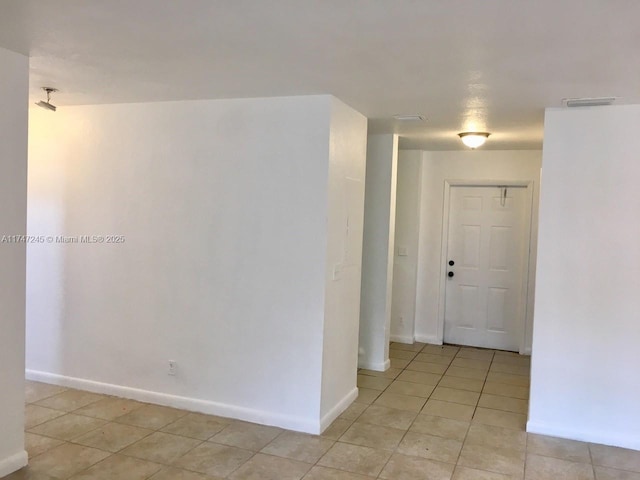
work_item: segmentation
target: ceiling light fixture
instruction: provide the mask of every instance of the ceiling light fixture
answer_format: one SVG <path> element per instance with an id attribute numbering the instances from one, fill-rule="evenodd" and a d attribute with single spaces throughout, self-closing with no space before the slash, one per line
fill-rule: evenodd
<path id="1" fill-rule="evenodd" d="M 50 103 L 50 94 L 58 91 L 58 89 L 50 87 L 42 87 L 42 89 L 46 92 L 47 96 L 47 101 L 41 101 L 36 103 L 36 106 L 37 105 L 48 110 L 53 111 L 55 112 L 57 107 Z"/>
<path id="2" fill-rule="evenodd" d="M 563 101 L 567 107 L 577 107 L 600 106 L 611 105 L 618 97 L 584 97 L 582 98 L 567 98 L 563 99 Z"/>
<path id="3" fill-rule="evenodd" d="M 484 132 L 463 132 L 458 134 L 462 142 L 468 147 L 472 149 L 476 149 L 484 144 L 490 135 L 490 133 Z"/>

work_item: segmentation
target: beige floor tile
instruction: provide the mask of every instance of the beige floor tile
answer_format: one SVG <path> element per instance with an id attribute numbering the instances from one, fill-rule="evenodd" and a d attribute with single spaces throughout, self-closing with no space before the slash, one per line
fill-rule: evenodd
<path id="1" fill-rule="evenodd" d="M 430 373 L 413 371 L 405 370 L 397 378 L 397 380 L 434 386 L 437 385 L 441 378 L 441 375 L 434 374 Z"/>
<path id="2" fill-rule="evenodd" d="M 332 422 L 332 423 L 320 436 L 331 439 L 336 440 L 350 427 L 354 420 L 350 420 L 338 418 Z"/>
<path id="3" fill-rule="evenodd" d="M 517 476 L 522 477 L 524 471 L 525 459 L 525 453 L 520 451 L 504 449 L 498 449 L 494 447 L 488 447 L 468 444 L 465 442 L 458 461 L 458 465 L 476 469 Z"/>
<path id="4" fill-rule="evenodd" d="M 474 392 L 438 386 L 433 392 L 430 398 L 438 400 L 446 401 L 468 405 L 475 406 L 478 402 L 480 395 L 478 392 Z"/>
<path id="5" fill-rule="evenodd" d="M 446 375 L 442 377 L 442 378 L 438 385 L 438 386 L 470 391 L 477 392 L 481 392 L 483 388 L 484 384 L 484 380 L 469 379 Z"/>
<path id="6" fill-rule="evenodd" d="M 210 441 L 221 444 L 228 445 L 255 451 L 259 451 L 279 435 L 283 431 L 279 428 L 244 422 L 234 422 L 210 439 Z"/>
<path id="7" fill-rule="evenodd" d="M 315 464 L 329 449 L 334 444 L 333 440 L 314 435 L 309 435 L 297 432 L 285 431 L 260 451 L 263 453 L 283 457 L 308 463 Z"/>
<path id="8" fill-rule="evenodd" d="M 479 423 L 487 425 L 494 425 L 524 431 L 526 423 L 526 415 L 478 407 L 477 408 L 473 417 L 472 423 Z"/>
<path id="9" fill-rule="evenodd" d="M 355 401 L 356 403 L 371 404 L 379 396 L 381 392 L 380 390 L 376 390 L 365 388 L 358 388 L 358 396 Z"/>
<path id="10" fill-rule="evenodd" d="M 127 480 L 144 480 L 161 469 L 162 465 L 130 457 L 119 455 L 113 455 L 94 465 L 87 470 L 77 475 L 73 476 L 71 480 L 112 480 L 116 479 Z"/>
<path id="11" fill-rule="evenodd" d="M 63 392 L 68 389 L 60 386 L 25 380 L 25 399 L 26 403 L 34 403 L 44 399 Z"/>
<path id="12" fill-rule="evenodd" d="M 391 342 L 389 348 L 397 350 L 404 350 L 416 352 L 420 352 L 426 345 L 425 343 L 417 342 L 410 344 L 395 342 Z"/>
<path id="13" fill-rule="evenodd" d="M 377 371 L 364 369 L 360 369 L 358 373 L 363 375 L 367 375 L 377 377 L 381 377 L 385 378 L 394 379 L 402 372 L 402 369 L 391 367 L 385 371 Z"/>
<path id="14" fill-rule="evenodd" d="M 456 466 L 452 480 L 521 480 L 522 476 L 519 475 L 515 476 L 480 470 L 470 468 L 461 466 Z"/>
<path id="15" fill-rule="evenodd" d="M 28 429 L 36 426 L 58 417 L 65 415 L 65 412 L 35 405 L 25 405 L 25 428 Z"/>
<path id="16" fill-rule="evenodd" d="M 125 415 L 118 417 L 115 421 L 122 423 L 149 429 L 156 430 L 161 428 L 188 414 L 188 412 L 168 407 L 156 405 L 145 405 Z"/>
<path id="17" fill-rule="evenodd" d="M 389 358 L 392 358 L 406 360 L 412 360 L 417 354 L 417 352 L 402 350 L 390 350 L 389 353 Z"/>
<path id="18" fill-rule="evenodd" d="M 391 452 L 367 447 L 338 442 L 319 460 L 318 465 L 376 477 L 379 474 L 391 455 Z"/>
<path id="19" fill-rule="evenodd" d="M 72 414 L 66 414 L 30 429 L 30 432 L 46 436 L 69 441 L 97 428 L 107 423 L 103 420 Z"/>
<path id="20" fill-rule="evenodd" d="M 526 414 L 528 409 L 528 400 L 507 397 L 485 393 L 483 393 L 478 403 L 478 406 L 516 413 Z"/>
<path id="21" fill-rule="evenodd" d="M 494 351 L 490 350 L 478 349 L 467 348 L 463 348 L 457 353 L 456 357 L 459 358 L 473 359 L 477 360 L 490 361 L 494 358 Z"/>
<path id="22" fill-rule="evenodd" d="M 86 469 L 109 456 L 110 454 L 100 450 L 67 443 L 65 443 L 46 452 L 30 460 L 30 469 L 36 472 L 41 472 L 53 477 L 61 479 L 66 479 L 77 473 Z"/>
<path id="23" fill-rule="evenodd" d="M 447 369 L 446 365 L 424 362 L 416 361 L 412 361 L 406 368 L 407 370 L 424 372 L 427 373 L 431 373 L 439 375 L 443 375 Z"/>
<path id="24" fill-rule="evenodd" d="M 257 454 L 227 478 L 234 480 L 300 480 L 310 469 L 312 465 L 289 459 L 262 454 Z"/>
<path id="25" fill-rule="evenodd" d="M 67 412 L 71 412 L 85 406 L 103 399 L 105 398 L 104 396 L 84 391 L 76 390 L 67 390 L 63 392 L 36 402 L 36 404 L 45 407 Z"/>
<path id="26" fill-rule="evenodd" d="M 490 371 L 487 377 L 487 381 L 506 384 L 527 387 L 529 387 L 529 378 L 524 376 L 519 375 L 515 375 Z"/>
<path id="27" fill-rule="evenodd" d="M 420 353 L 415 357 L 415 361 L 439 364 L 444 366 L 448 366 L 452 361 L 454 356 L 444 355 L 440 355 L 425 353 Z"/>
<path id="28" fill-rule="evenodd" d="M 314 466 L 303 478 L 303 480 L 370 480 L 376 477 L 367 476 L 326 467 L 318 466 Z"/>
<path id="29" fill-rule="evenodd" d="M 25 435 L 25 448 L 27 451 L 30 459 L 53 448 L 58 446 L 64 443 L 64 441 L 26 432 Z"/>
<path id="30" fill-rule="evenodd" d="M 408 360 L 400 359 L 390 358 L 390 364 L 391 368 L 396 368 L 403 369 L 412 361 Z"/>
<path id="31" fill-rule="evenodd" d="M 360 423 L 356 421 L 345 433 L 340 439 L 340 442 L 353 444 L 386 450 L 394 450 L 399 444 L 405 434 L 406 430 L 397 429 L 383 426 L 366 423 Z"/>
<path id="32" fill-rule="evenodd" d="M 196 439 L 207 440 L 219 432 L 232 422 L 221 417 L 195 413 L 189 413 L 189 414 L 162 428 L 161 431 Z"/>
<path id="33" fill-rule="evenodd" d="M 204 442 L 192 450 L 173 462 L 173 466 L 216 477 L 225 477 L 245 463 L 254 455 L 254 452 L 235 447 L 208 442 Z"/>
<path id="34" fill-rule="evenodd" d="M 354 421 L 365 411 L 368 406 L 365 404 L 357 402 L 354 402 L 343 412 L 340 414 L 339 418 Z"/>
<path id="35" fill-rule="evenodd" d="M 640 480 L 640 473 L 625 471 L 611 468 L 595 466 L 594 468 L 595 472 L 596 480 Z"/>
<path id="36" fill-rule="evenodd" d="M 221 477 L 214 477 L 198 473 L 176 468 L 170 467 L 166 467 L 161 470 L 149 478 L 149 480 L 222 480 Z"/>
<path id="37" fill-rule="evenodd" d="M 413 432 L 408 432 L 403 439 L 396 451 L 401 454 L 411 456 L 415 456 L 443 462 L 456 464 L 462 446 L 462 442 L 456 440 L 425 434 L 421 434 Z"/>
<path id="38" fill-rule="evenodd" d="M 422 349 L 422 353 L 442 355 L 453 357 L 458 353 L 459 347 L 448 345 L 427 345 Z"/>
<path id="39" fill-rule="evenodd" d="M 96 448 L 114 453 L 117 452 L 151 434 L 152 430 L 145 429 L 128 425 L 113 423 L 109 423 L 75 439 L 74 442 L 85 446 Z"/>
<path id="40" fill-rule="evenodd" d="M 134 443 L 120 452 L 124 455 L 131 456 L 142 459 L 163 464 L 170 464 L 180 457 L 200 444 L 200 440 L 187 438 L 161 432 L 154 432 L 154 433 Z"/>
<path id="41" fill-rule="evenodd" d="M 490 360 L 483 360 L 468 358 L 462 358 L 458 356 L 452 361 L 451 366 L 465 368 L 470 368 L 488 371 L 490 366 L 491 362 Z"/>
<path id="42" fill-rule="evenodd" d="M 464 441 L 466 435 L 470 425 L 469 422 L 450 419 L 442 417 L 421 414 L 417 416 L 410 429 L 411 432 L 426 434 L 452 439 L 460 441 Z"/>
<path id="43" fill-rule="evenodd" d="M 534 454 L 558 458 L 574 462 L 591 463 L 591 459 L 588 444 L 584 442 L 534 434 L 528 434 L 527 445 L 527 453 Z"/>
<path id="44" fill-rule="evenodd" d="M 509 364 L 497 363 L 492 363 L 490 370 L 494 372 L 512 374 L 524 376 L 529 376 L 530 372 L 530 367 L 528 366 L 513 365 Z"/>
<path id="45" fill-rule="evenodd" d="M 426 398 L 383 392 L 374 403 L 374 405 L 384 406 L 417 413 L 421 410 L 426 401 Z"/>
<path id="46" fill-rule="evenodd" d="M 204 442 L 175 461 L 173 466 L 208 475 L 219 477 L 225 477 L 230 474 L 253 457 L 254 453 L 250 451 L 234 447 L 216 444 L 208 442 Z"/>
<path id="47" fill-rule="evenodd" d="M 450 480 L 455 465 L 435 461 L 419 457 L 394 454 L 378 477 L 382 479 L 397 480 Z"/>
<path id="48" fill-rule="evenodd" d="M 528 400 L 529 396 L 529 387 L 525 387 L 505 384 L 487 381 L 484 385 L 483 393 L 498 395 Z"/>
<path id="49" fill-rule="evenodd" d="M 370 405 L 357 420 L 361 423 L 366 423 L 406 430 L 408 429 L 416 417 L 417 413 L 376 405 Z"/>
<path id="50" fill-rule="evenodd" d="M 429 415 L 437 416 L 454 419 L 455 420 L 470 421 L 473 416 L 474 410 L 473 406 L 466 405 L 443 401 L 432 399 L 428 400 L 421 413 Z"/>
<path id="51" fill-rule="evenodd" d="M 107 397 L 88 405 L 77 410 L 74 413 L 110 421 L 127 414 L 145 405 L 137 401 L 113 397 Z"/>
<path id="52" fill-rule="evenodd" d="M 464 368 L 462 367 L 450 366 L 445 373 L 445 376 L 452 376 L 462 378 L 478 380 L 486 380 L 487 372 L 483 370 L 471 368 Z"/>
<path id="53" fill-rule="evenodd" d="M 592 460 L 594 465 L 609 467 L 640 473 L 640 451 L 602 445 L 589 444 L 592 456 Z"/>
<path id="54" fill-rule="evenodd" d="M 508 364 L 522 366 L 530 366 L 531 360 L 531 356 L 526 356 L 515 354 L 505 354 L 501 352 L 497 352 L 494 357 L 493 362 L 496 363 Z"/>
<path id="55" fill-rule="evenodd" d="M 591 464 L 571 462 L 555 458 L 536 455 L 528 453 L 527 457 L 525 473 L 525 480 L 594 480 L 593 468 Z"/>
<path id="56" fill-rule="evenodd" d="M 393 380 L 381 377 L 374 377 L 366 375 L 358 374 L 357 377 L 357 386 L 359 387 L 372 389 L 381 391 L 387 388 L 391 384 Z"/>
<path id="57" fill-rule="evenodd" d="M 37 472 L 33 470 L 29 465 L 9 475 L 1 478 L 4 480 L 58 480 L 53 477 L 41 472 Z"/>
<path id="58" fill-rule="evenodd" d="M 476 445 L 501 449 L 507 449 L 525 452 L 527 444 L 527 436 L 526 432 L 498 426 L 479 424 L 473 424 L 470 427 L 464 444 Z"/>
<path id="59" fill-rule="evenodd" d="M 398 380 L 392 383 L 385 391 L 385 393 L 391 393 L 414 396 L 425 398 L 429 398 L 434 389 L 434 385 L 428 385 L 411 382 L 407 382 Z"/>

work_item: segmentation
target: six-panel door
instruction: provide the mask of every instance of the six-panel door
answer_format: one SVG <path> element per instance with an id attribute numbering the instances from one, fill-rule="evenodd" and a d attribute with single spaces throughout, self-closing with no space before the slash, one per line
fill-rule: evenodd
<path id="1" fill-rule="evenodd" d="M 524 322 L 522 304 L 523 276 L 525 271 L 526 249 L 525 229 L 527 195 L 525 187 L 517 187 L 455 186 L 450 188 L 450 203 L 446 279 L 444 341 L 448 343 L 517 351 Z"/>

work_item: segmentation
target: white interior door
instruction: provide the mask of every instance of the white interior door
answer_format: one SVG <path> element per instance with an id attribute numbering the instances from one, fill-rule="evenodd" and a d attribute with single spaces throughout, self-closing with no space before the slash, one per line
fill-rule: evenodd
<path id="1" fill-rule="evenodd" d="M 515 351 L 519 350 L 521 333 L 524 327 L 524 299 L 523 286 L 526 273 L 529 243 L 526 237 L 528 217 L 528 195 L 525 187 L 451 186 L 450 193 L 445 305 L 444 342 L 449 343 Z"/>

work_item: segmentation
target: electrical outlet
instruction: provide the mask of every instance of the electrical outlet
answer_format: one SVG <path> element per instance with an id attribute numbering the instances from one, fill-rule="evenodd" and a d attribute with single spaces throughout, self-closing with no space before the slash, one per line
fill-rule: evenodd
<path id="1" fill-rule="evenodd" d="M 169 360 L 168 363 L 168 369 L 167 374 L 170 375 L 174 376 L 176 375 L 177 367 L 177 362 L 174 360 Z"/>
<path id="2" fill-rule="evenodd" d="M 401 315 L 399 318 L 399 322 L 400 326 L 404 326 L 404 319 Z"/>

